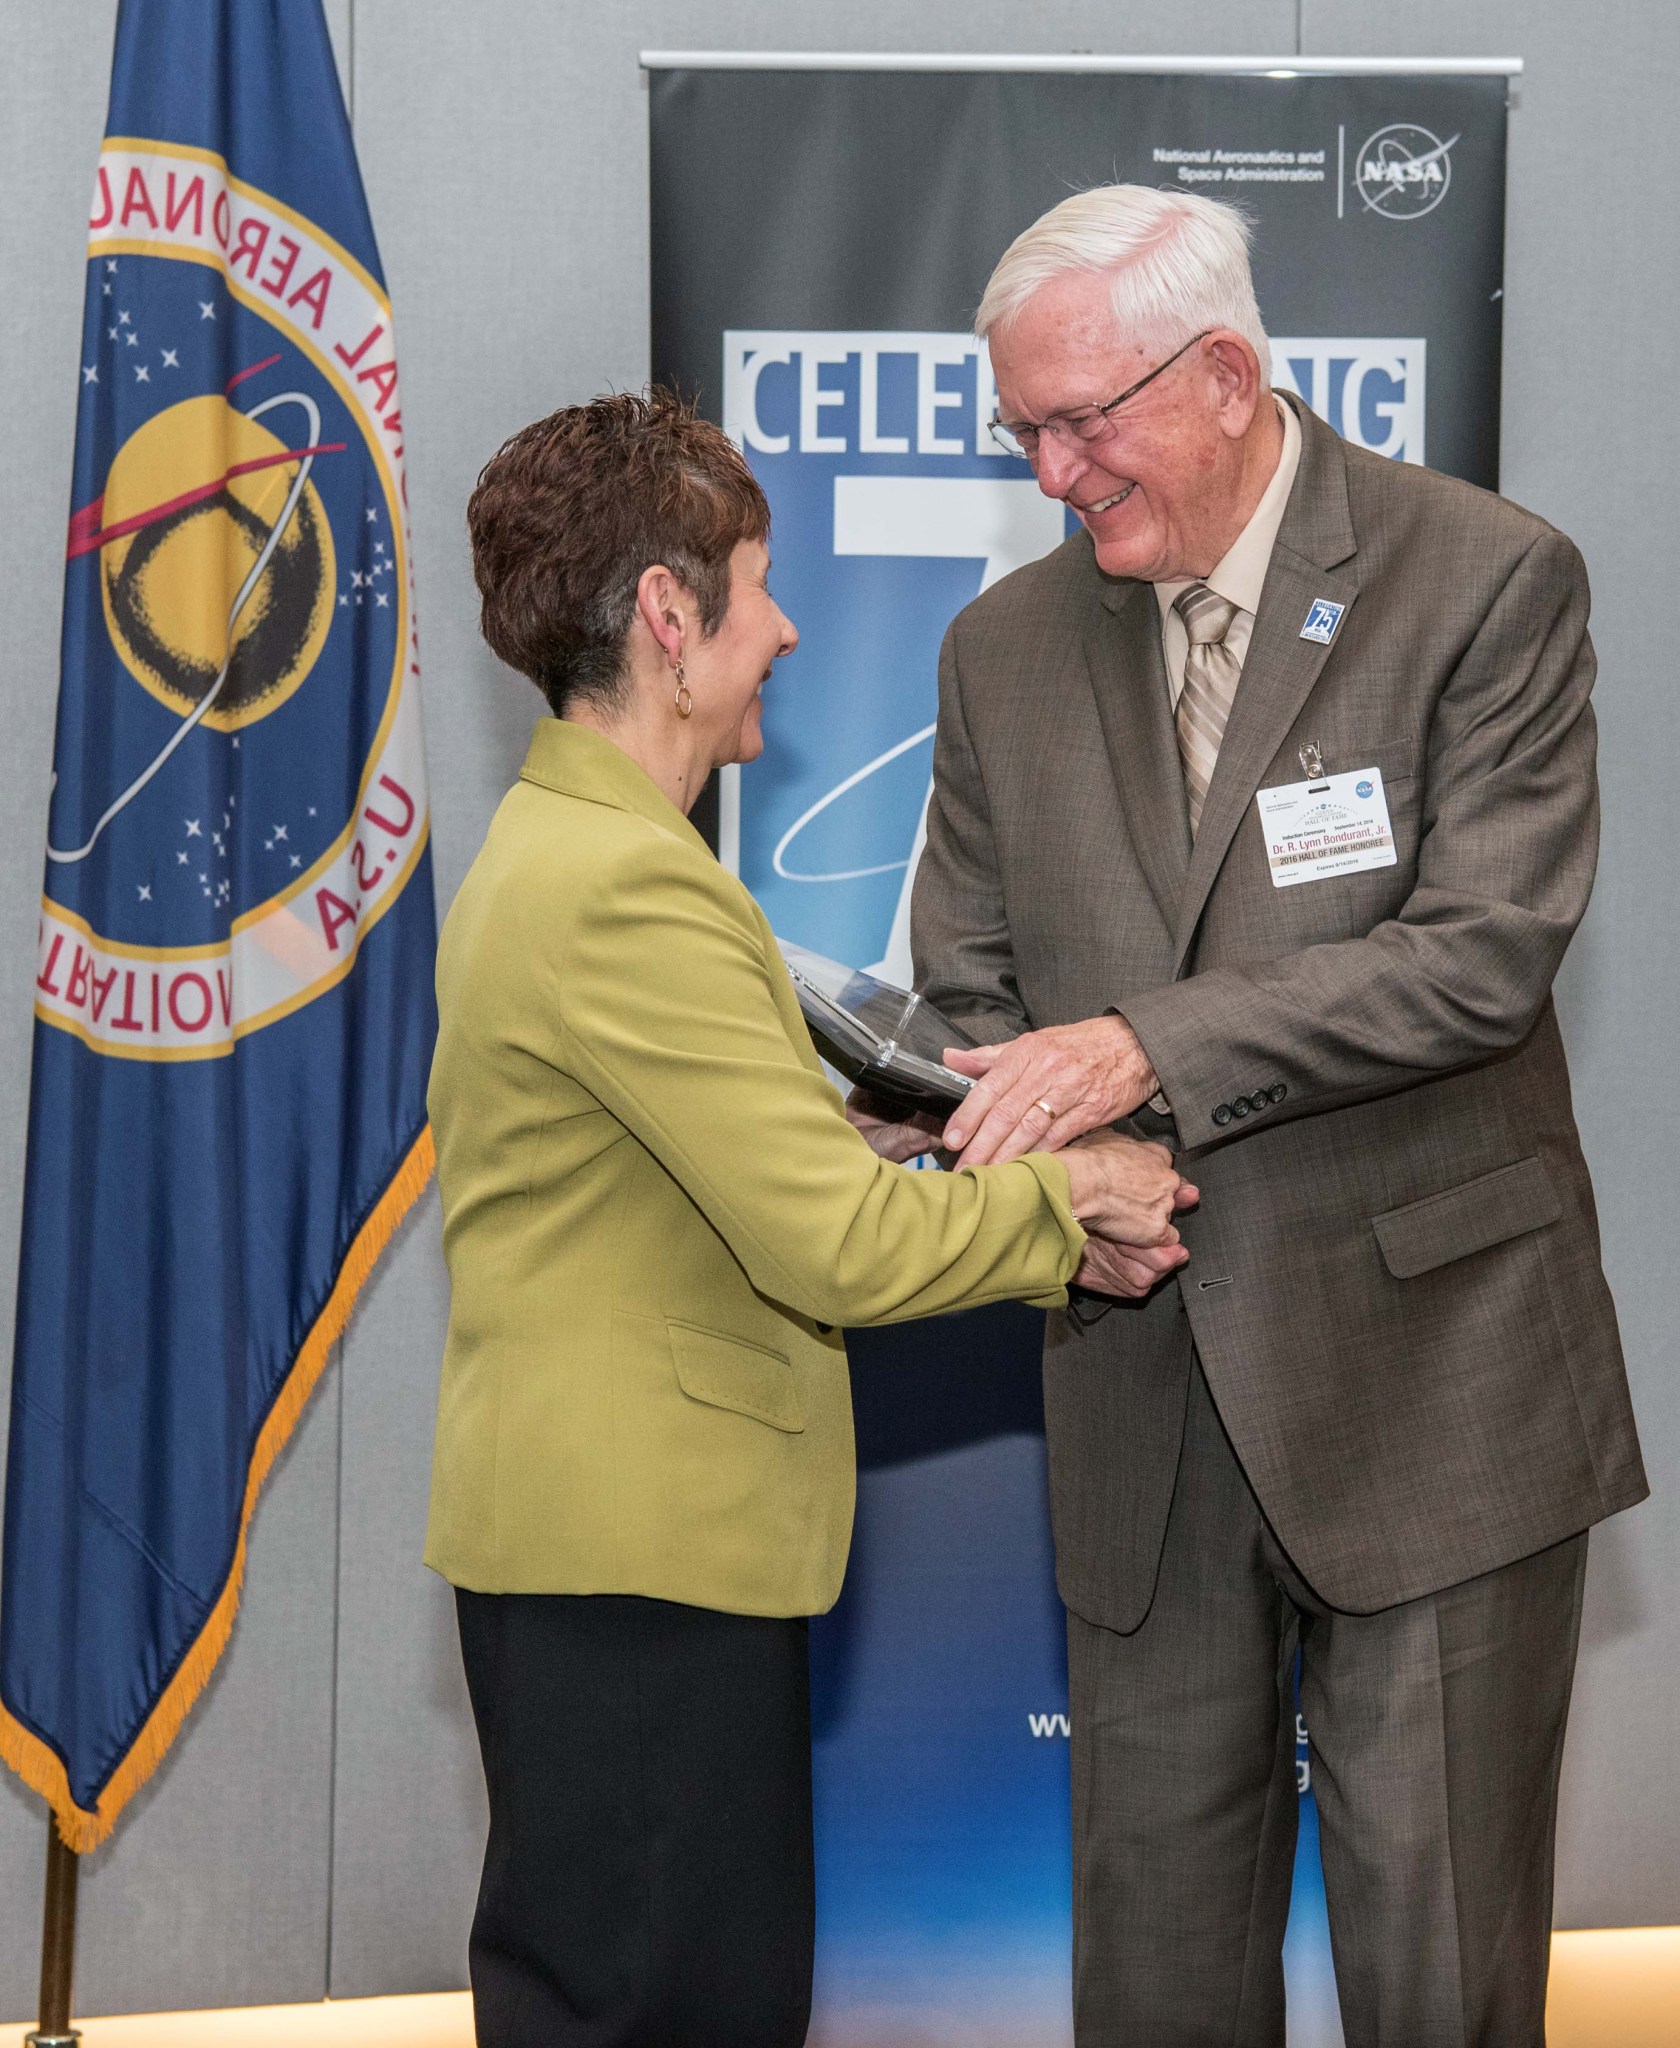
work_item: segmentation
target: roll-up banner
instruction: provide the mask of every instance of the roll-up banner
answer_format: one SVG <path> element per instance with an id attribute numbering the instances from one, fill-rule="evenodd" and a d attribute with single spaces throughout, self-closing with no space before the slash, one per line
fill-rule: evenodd
<path id="1" fill-rule="evenodd" d="M 984 588 L 1060 543 L 1072 520 L 986 432 L 997 399 L 971 320 L 994 262 L 1015 235 L 1070 191 L 1118 179 L 1237 202 L 1255 223 L 1254 267 L 1275 377 L 1359 446 L 1497 487 L 1508 63 L 1315 66 L 1296 59 L 1255 62 L 650 55 L 653 374 L 694 394 L 746 451 L 772 506 L 773 589 L 803 638 L 766 693 L 763 758 L 722 778 L 711 827 L 781 935 L 857 966 L 908 979 L 908 895 L 929 791 L 938 645 L 950 618 Z M 857 1535 L 844 1598 L 813 1634 L 819 1917 L 816 2042 L 824 2048 L 1045 2048 L 1071 2040 L 1067 1696 L 1046 1502 L 1036 1314 L 1003 1308 L 850 1339 L 861 1460 Z M 1290 1954 L 1291 2043 L 1338 2042 L 1307 1768 Z"/>

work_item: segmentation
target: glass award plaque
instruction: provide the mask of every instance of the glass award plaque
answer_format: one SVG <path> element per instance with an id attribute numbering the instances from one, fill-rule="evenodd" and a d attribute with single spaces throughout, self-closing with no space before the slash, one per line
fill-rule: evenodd
<path id="1" fill-rule="evenodd" d="M 824 1059 L 844 1076 L 888 1104 L 905 1110 L 949 1114 L 967 1094 L 973 1082 L 942 1064 L 942 1052 L 949 1047 L 968 1047 L 976 1041 L 920 996 L 779 938 L 778 944 L 815 1045 Z"/>

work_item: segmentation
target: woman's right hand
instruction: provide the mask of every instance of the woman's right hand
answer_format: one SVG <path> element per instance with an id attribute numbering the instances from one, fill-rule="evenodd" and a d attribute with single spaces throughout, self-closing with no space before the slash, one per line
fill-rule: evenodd
<path id="1" fill-rule="evenodd" d="M 863 1137 L 877 1156 L 894 1163 L 904 1163 L 936 1150 L 945 1120 L 929 1113 L 904 1116 L 903 1110 L 880 1099 L 861 1086 L 854 1086 L 843 1103 L 846 1118 Z"/>
<path id="2" fill-rule="evenodd" d="M 1172 1220 L 1175 1211 L 1195 1205 L 1199 1192 L 1179 1176 L 1165 1147 L 1105 1130 L 1078 1139 L 1059 1153 L 1069 1172 L 1072 1210 L 1086 1231 L 1129 1249 L 1175 1246 L 1179 1237 Z"/>

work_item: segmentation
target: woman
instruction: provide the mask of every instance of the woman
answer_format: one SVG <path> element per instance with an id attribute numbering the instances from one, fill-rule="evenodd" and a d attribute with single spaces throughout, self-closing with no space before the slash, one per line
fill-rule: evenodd
<path id="1" fill-rule="evenodd" d="M 470 1949 L 479 2041 L 487 2048 L 797 2048 L 808 2023 L 813 1905 L 805 1617 L 832 1605 L 842 1578 L 855 1490 L 849 1388 L 840 1330 L 1012 1298 L 1059 1306 L 1086 1253 L 1086 1227 L 1128 1244 L 1153 1277 L 1182 1259 L 1169 1218 L 1183 1191 L 1164 1152 L 1122 1139 L 949 1175 L 907 1171 L 890 1160 L 931 1142 L 898 1126 L 852 1129 L 818 1064 L 765 918 L 686 819 L 712 770 L 760 754 L 759 691 L 798 636 L 769 593 L 766 500 L 731 442 L 658 391 L 566 409 L 516 435 L 485 468 L 468 511 L 485 636 L 498 656 L 539 684 L 551 708 L 446 921 L 438 967 L 441 1028 L 430 1091 L 452 1287 L 427 1558 L 452 1584 L 489 1791 L 491 1832 Z"/>

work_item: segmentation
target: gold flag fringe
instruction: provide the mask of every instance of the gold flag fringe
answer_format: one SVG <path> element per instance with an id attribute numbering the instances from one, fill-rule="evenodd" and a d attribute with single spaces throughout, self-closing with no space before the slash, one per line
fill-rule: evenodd
<path id="1" fill-rule="evenodd" d="M 74 1800 L 62 1761 L 55 1752 L 0 1705 L 0 1758 L 51 1805 L 64 1843 L 79 1853 L 89 1853 L 108 1838 L 121 1812 L 162 1761 L 203 1690 L 231 1636 L 244 1576 L 249 1526 L 262 1486 L 302 1413 L 363 1286 L 397 1227 L 427 1186 L 436 1161 L 429 1123 L 421 1132 L 348 1251 L 328 1300 L 305 1339 L 258 1436 L 249 1467 L 235 1551 L 220 1597 L 91 1812 Z"/>

